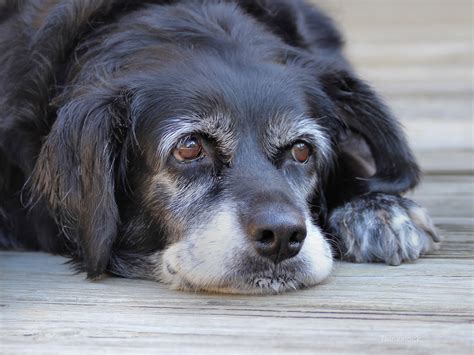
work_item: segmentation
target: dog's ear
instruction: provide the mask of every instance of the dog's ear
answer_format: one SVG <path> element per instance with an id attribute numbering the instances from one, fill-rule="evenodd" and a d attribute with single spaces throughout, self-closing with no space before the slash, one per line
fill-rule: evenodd
<path id="1" fill-rule="evenodd" d="M 328 71 L 321 71 L 319 78 L 325 93 L 331 100 L 338 122 L 326 122 L 327 126 L 332 127 L 333 135 L 340 154 L 352 161 L 351 165 L 359 171 L 358 183 L 363 186 L 362 190 L 390 193 L 399 193 L 414 187 L 418 183 L 420 172 L 400 125 L 388 109 L 368 85 L 359 79 L 349 70 Z M 325 120 L 332 120 L 328 116 Z"/>
<path id="2" fill-rule="evenodd" d="M 271 31 L 288 44 L 295 47 L 310 49 L 311 48 L 335 50 L 341 47 L 343 43 L 342 37 L 336 26 L 331 18 L 321 11 L 313 4 L 308 4 L 302 0 L 237 0 L 238 4 L 245 12 L 265 25 Z"/>
<path id="3" fill-rule="evenodd" d="M 119 219 L 119 211 L 115 199 L 115 183 L 118 179 L 116 175 L 118 160 L 128 125 L 128 115 L 122 105 L 118 104 L 117 98 L 99 93 L 94 93 L 73 100 L 60 108 L 56 121 L 44 143 L 34 168 L 31 181 L 33 193 L 48 202 L 65 234 L 80 246 L 78 252 L 83 260 L 89 278 L 96 278 L 103 273 L 108 264 L 112 246 L 117 234 Z"/>
<path id="4" fill-rule="evenodd" d="M 289 60 L 292 64 L 299 62 L 302 67 L 311 71 L 307 77 L 314 81 L 307 84 L 308 99 L 316 117 L 325 116 L 320 120 L 331 133 L 340 153 L 357 166 L 355 174 L 361 174 L 360 185 L 361 191 L 377 191 L 391 193 L 398 193 L 414 187 L 419 179 L 419 169 L 406 141 L 404 134 L 397 121 L 369 86 L 356 76 L 341 54 L 341 48 L 344 40 L 331 19 L 322 12 L 300 0 L 291 1 L 281 0 L 238 0 L 239 5 L 248 13 L 266 25 L 271 30 L 296 49 L 295 51 L 285 50 L 285 60 Z M 368 176 L 375 167 L 375 174 Z M 332 107 L 320 108 L 321 104 Z M 300 52 L 297 47 L 305 50 Z"/>
<path id="5" fill-rule="evenodd" d="M 238 0 L 238 4 L 245 12 L 264 24 L 274 33 L 284 40 L 287 43 L 294 46 L 303 47 L 306 45 L 303 37 L 298 28 L 299 18 L 299 13 L 296 5 L 300 3 L 300 1 L 293 1 L 289 2 L 284 0 Z"/>

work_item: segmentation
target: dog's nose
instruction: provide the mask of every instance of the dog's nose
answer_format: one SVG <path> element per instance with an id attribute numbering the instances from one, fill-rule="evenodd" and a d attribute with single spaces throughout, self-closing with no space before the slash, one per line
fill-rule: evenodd
<path id="1" fill-rule="evenodd" d="M 253 241 L 256 250 L 258 254 L 271 260 L 275 263 L 288 259 L 297 255 L 301 249 L 307 233 L 304 218 L 292 213 L 278 213 L 262 212 L 256 214 L 250 218 L 248 225 L 248 232 Z"/>

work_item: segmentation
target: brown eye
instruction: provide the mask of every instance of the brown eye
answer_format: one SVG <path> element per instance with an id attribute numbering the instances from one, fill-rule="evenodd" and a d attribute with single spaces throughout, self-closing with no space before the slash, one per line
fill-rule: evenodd
<path id="1" fill-rule="evenodd" d="M 192 135 L 187 137 L 180 141 L 176 147 L 173 153 L 174 157 L 180 162 L 184 163 L 194 161 L 202 156 L 202 146 L 200 141 L 197 136 Z"/>
<path id="2" fill-rule="evenodd" d="M 311 152 L 310 147 L 305 143 L 301 142 L 297 142 L 292 146 L 291 151 L 293 157 L 297 162 L 302 163 L 306 163 L 309 159 Z"/>

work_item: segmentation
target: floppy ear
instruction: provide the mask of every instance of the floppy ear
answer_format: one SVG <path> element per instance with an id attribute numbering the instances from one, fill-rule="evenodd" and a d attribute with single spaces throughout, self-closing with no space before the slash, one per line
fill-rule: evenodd
<path id="1" fill-rule="evenodd" d="M 358 183 L 362 191 L 371 192 L 400 193 L 412 188 L 418 183 L 420 172 L 403 132 L 398 122 L 384 104 L 366 83 L 360 80 L 347 70 L 342 70 L 321 74 L 320 79 L 324 91 L 333 103 L 340 125 L 336 130 L 338 135 L 335 139 L 340 154 L 358 170 Z M 330 126 L 335 127 L 334 122 L 326 122 Z"/>
<path id="2" fill-rule="evenodd" d="M 65 234 L 79 245 L 78 256 L 84 260 L 88 278 L 96 278 L 104 271 L 108 264 L 112 246 L 117 234 L 119 219 L 119 213 L 115 198 L 116 165 L 127 125 L 128 119 L 117 105 L 116 96 L 106 96 L 102 93 L 93 93 L 89 95 L 78 98 L 62 107 L 58 112 L 57 119 L 44 143 L 34 168 L 31 182 L 34 195 L 43 198 L 48 202 Z"/>
<path id="3" fill-rule="evenodd" d="M 300 1 L 270 0 L 238 0 L 237 2 L 244 11 L 264 24 L 274 33 L 290 45 L 303 47 L 306 45 L 305 41 L 298 28 L 299 13 L 296 5 L 300 5 Z"/>

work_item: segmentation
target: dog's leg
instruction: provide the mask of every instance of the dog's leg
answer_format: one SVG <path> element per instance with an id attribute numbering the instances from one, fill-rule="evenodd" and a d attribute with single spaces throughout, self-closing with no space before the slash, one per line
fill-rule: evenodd
<path id="1" fill-rule="evenodd" d="M 355 197 L 350 201 L 331 211 L 329 218 L 329 228 L 341 253 L 342 258 L 357 262 L 384 262 L 391 265 L 398 265 L 404 261 L 411 261 L 428 252 L 437 249 L 441 240 L 426 210 L 410 200 L 399 196 L 375 193 Z"/>

